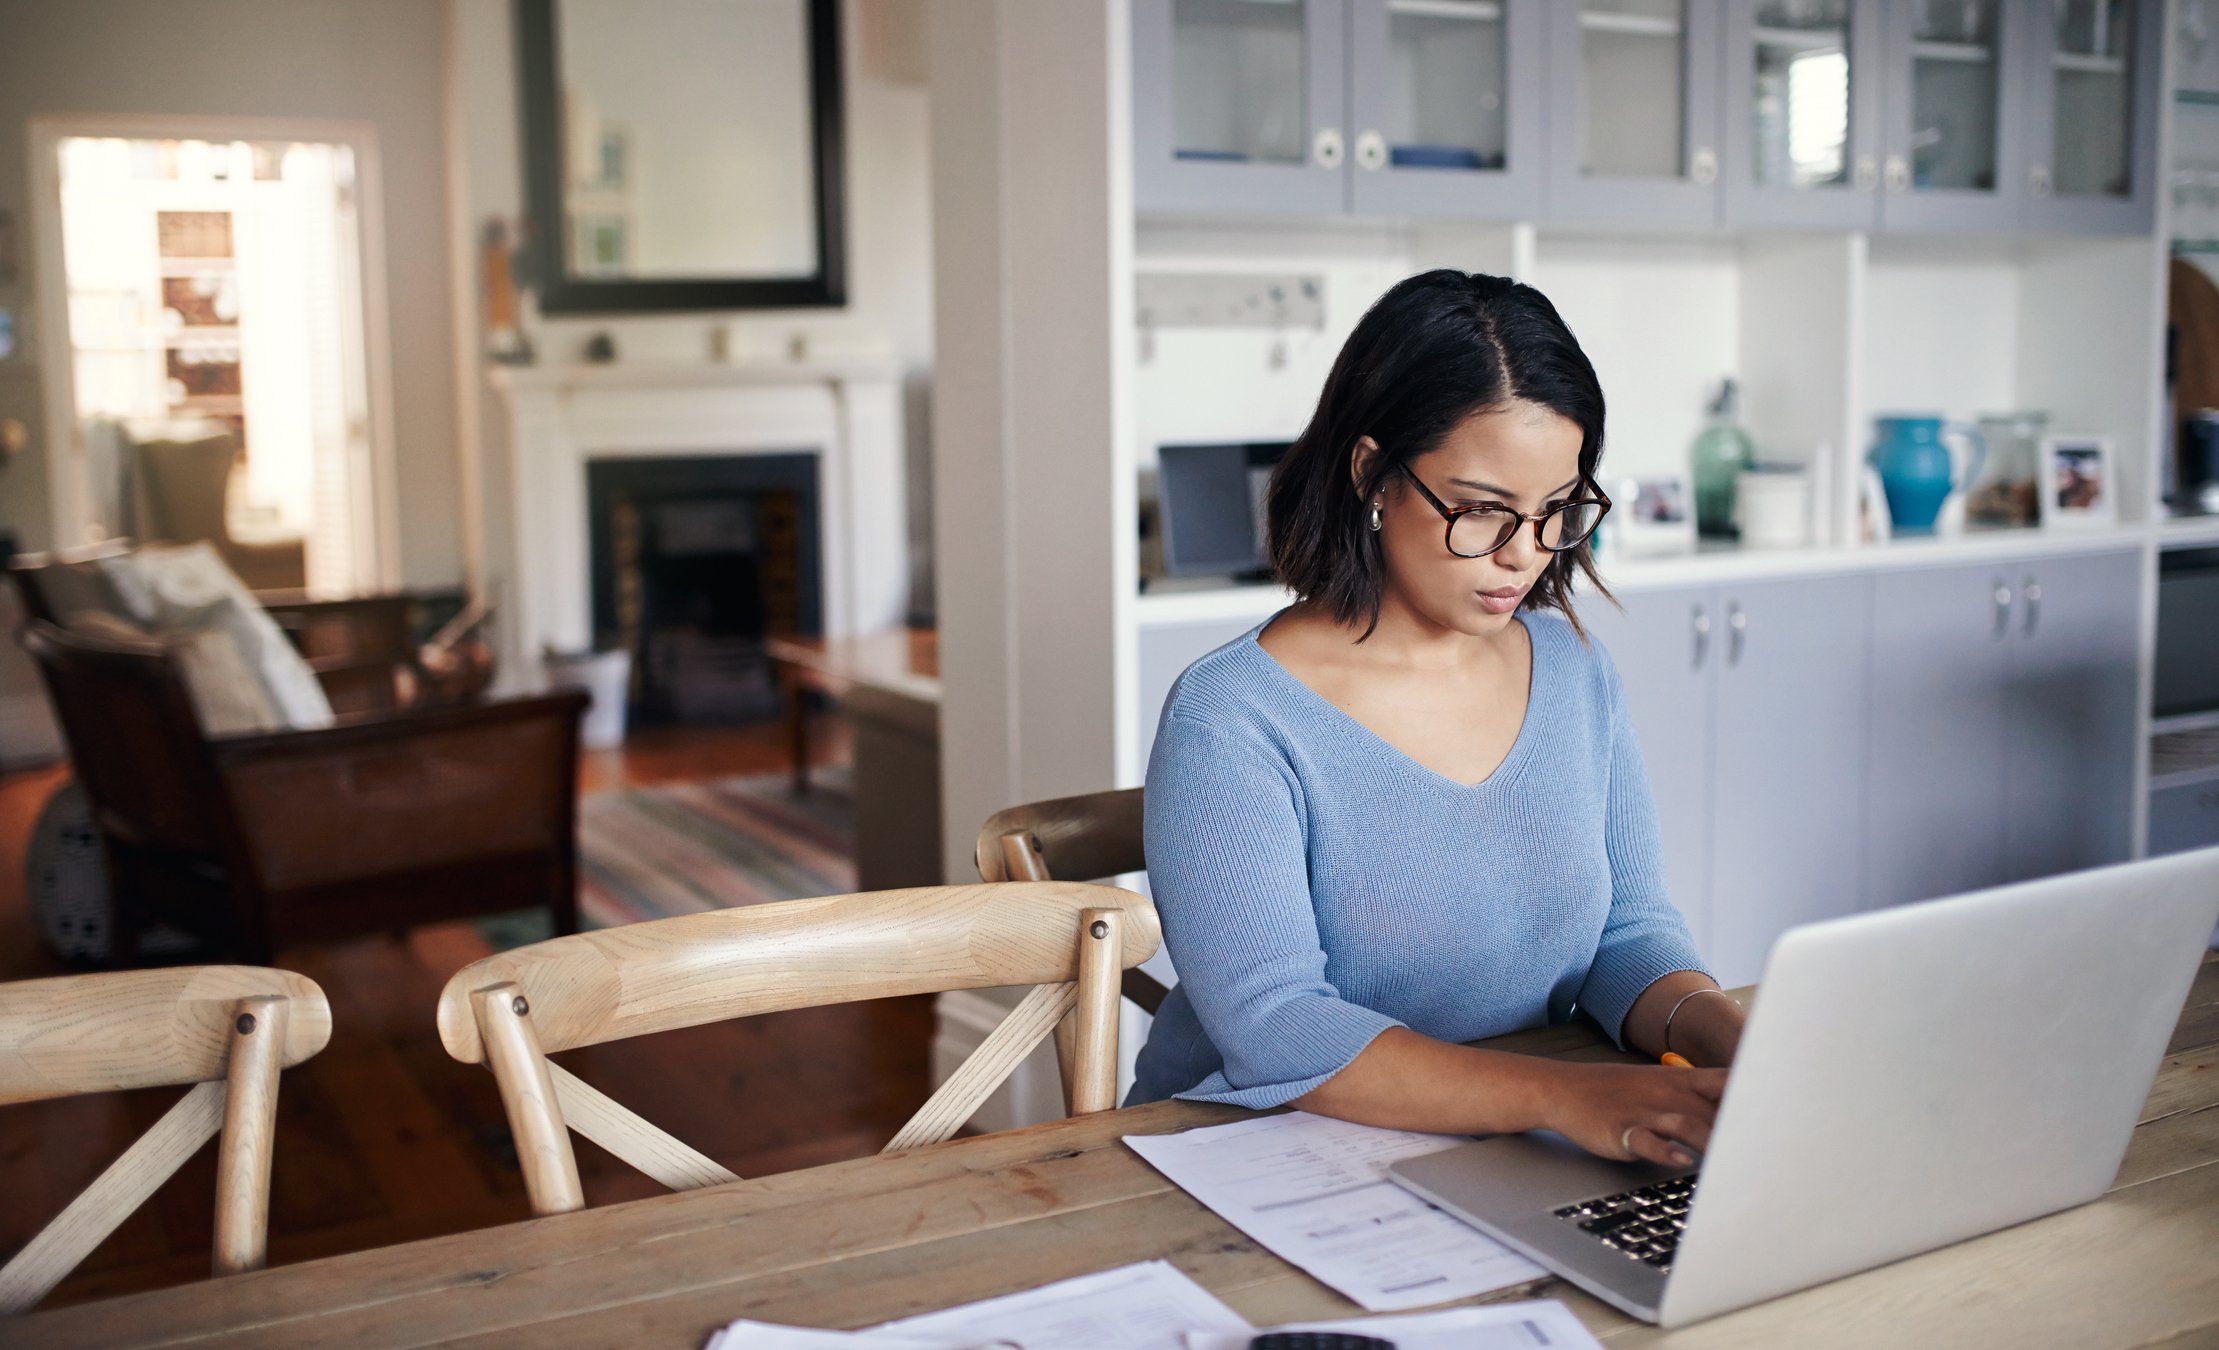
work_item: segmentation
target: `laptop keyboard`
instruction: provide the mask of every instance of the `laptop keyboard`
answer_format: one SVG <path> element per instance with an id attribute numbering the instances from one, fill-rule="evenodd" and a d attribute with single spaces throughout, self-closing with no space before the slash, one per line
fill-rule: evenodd
<path id="1" fill-rule="evenodd" d="M 1554 1214 L 1627 1257 L 1669 1273 L 1693 1198 L 1697 1176 L 1693 1174 L 1559 1208 Z"/>

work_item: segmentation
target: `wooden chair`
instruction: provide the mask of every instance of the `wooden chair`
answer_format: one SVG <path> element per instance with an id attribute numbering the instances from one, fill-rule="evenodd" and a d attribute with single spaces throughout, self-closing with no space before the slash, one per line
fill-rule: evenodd
<path id="1" fill-rule="evenodd" d="M 1047 882 L 913 888 L 774 903 L 681 916 L 549 940 L 479 960 L 450 978 L 439 1000 L 436 1025 L 450 1056 L 467 1063 L 488 1063 L 497 1079 L 535 1214 L 568 1212 L 584 1205 L 568 1131 L 575 1130 L 674 1191 L 734 1181 L 735 1174 L 620 1105 L 546 1058 L 559 1051 L 745 1016 L 850 1001 L 1019 984 L 1036 986 L 884 1147 L 893 1152 L 948 1139 L 1068 1010 L 1077 1009 L 1076 1111 L 1097 1111 L 1115 1106 L 1118 972 L 1148 958 L 1161 941 L 1155 910 L 1144 897 L 1111 887 Z"/>
<path id="2" fill-rule="evenodd" d="M 315 730 L 213 739 L 204 734 L 173 657 L 159 644 L 99 638 L 33 621 L 20 636 L 41 671 L 103 840 L 116 899 L 115 963 L 131 963 L 140 931 L 156 921 L 173 923 L 261 963 L 282 946 L 400 930 L 418 924 L 545 905 L 559 934 L 576 929 L 575 838 L 578 728 L 588 697 L 576 693 L 398 715 Z"/>
<path id="3" fill-rule="evenodd" d="M 265 1264 L 269 1181 L 279 1072 L 315 1055 L 328 1043 L 332 1021 L 324 993 L 313 981 L 288 971 L 242 966 L 203 966 L 51 978 L 0 985 L 0 1105 L 91 1093 L 188 1084 L 193 1088 L 0 1270 L 0 1316 L 24 1312 L 37 1303 L 211 1137 L 220 1133 L 212 1268 L 216 1276 L 255 1269 Z"/>
<path id="4" fill-rule="evenodd" d="M 1025 804 L 997 812 L 982 825 L 975 845 L 975 861 L 982 879 L 991 882 L 1052 879 L 1102 879 L 1145 871 L 1142 788 L 1098 792 Z M 1155 976 L 1136 968 L 1123 972 L 1121 994 L 1153 1017 L 1169 991 Z M 1066 1104 L 1072 1101 L 1075 1024 L 1068 1017 L 1055 1029 L 1055 1046 Z"/>
<path id="5" fill-rule="evenodd" d="M 980 828 L 975 849 L 976 866 L 982 879 L 989 882 L 1102 879 L 1146 871 L 1143 834 L 1143 789 L 1131 788 L 1042 801 L 1004 809 L 991 816 Z M 1122 977 L 1122 995 L 1154 1016 L 1168 991 L 1162 983 L 1139 969 L 1128 969 Z"/>

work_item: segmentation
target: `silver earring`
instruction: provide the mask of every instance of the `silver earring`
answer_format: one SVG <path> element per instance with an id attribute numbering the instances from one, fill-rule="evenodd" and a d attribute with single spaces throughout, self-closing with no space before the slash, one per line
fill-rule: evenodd
<path id="1" fill-rule="evenodd" d="M 1381 503 L 1376 499 L 1371 508 L 1369 519 L 1369 529 L 1375 533 L 1381 529 Z"/>

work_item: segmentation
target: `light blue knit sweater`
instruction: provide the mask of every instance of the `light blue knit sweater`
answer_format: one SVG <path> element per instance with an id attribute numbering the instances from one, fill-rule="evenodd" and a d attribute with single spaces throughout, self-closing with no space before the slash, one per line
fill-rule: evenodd
<path id="1" fill-rule="evenodd" d="M 1570 1019 L 1576 1006 L 1616 1039 L 1632 1003 L 1659 976 L 1703 966 L 1682 917 L 1666 896 L 1655 806 L 1615 669 L 1601 647 L 1585 645 L 1560 615 L 1522 613 L 1533 644 L 1531 691 L 1522 728 L 1502 765 L 1481 785 L 1460 784 L 1418 764 L 1299 681 L 1255 641 L 1263 626 L 1192 664 L 1175 686 L 1158 729 L 1146 781 L 1146 845 L 1150 882 L 1178 978 L 1139 1056 L 1132 1104 L 1172 1096 L 1262 1108 L 1284 1103 L 1324 1083 L 1391 1025 L 1455 1043 Z"/>

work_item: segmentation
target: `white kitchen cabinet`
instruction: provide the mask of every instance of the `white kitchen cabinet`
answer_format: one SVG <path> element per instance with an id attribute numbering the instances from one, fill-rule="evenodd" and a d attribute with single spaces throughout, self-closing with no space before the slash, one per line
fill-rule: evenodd
<path id="1" fill-rule="evenodd" d="M 1755 981 L 1772 942 L 1789 926 L 1856 911 L 1861 899 L 1860 793 L 1869 583 L 1850 574 L 1630 593 L 1623 614 L 1596 613 L 1591 625 L 1613 653 L 1658 802 L 1669 882 L 1706 958 L 1723 982 Z"/>
<path id="2" fill-rule="evenodd" d="M 2140 574 L 2145 559 L 2139 550 L 1887 572 L 1874 579 L 1871 742 L 1867 765 L 1867 906 L 1888 906 L 2126 859 L 2131 853 Z"/>

